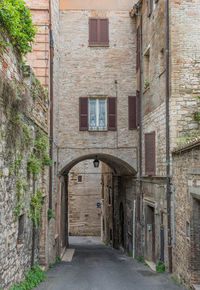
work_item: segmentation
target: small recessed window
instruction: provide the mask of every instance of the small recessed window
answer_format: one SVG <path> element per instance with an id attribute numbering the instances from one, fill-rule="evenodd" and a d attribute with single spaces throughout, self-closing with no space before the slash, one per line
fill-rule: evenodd
<path id="1" fill-rule="evenodd" d="M 77 178 L 79 183 L 83 182 L 82 181 L 82 176 L 80 175 L 79 174 L 78 178 Z"/>
<path id="2" fill-rule="evenodd" d="M 23 244 L 24 236 L 24 223 L 25 217 L 26 216 L 22 215 L 20 217 L 19 215 L 18 226 L 18 234 L 17 243 L 19 244 Z"/>
<path id="3" fill-rule="evenodd" d="M 107 128 L 107 104 L 106 99 L 98 99 L 93 98 L 89 99 L 89 130 L 106 130 Z"/>
<path id="4" fill-rule="evenodd" d="M 186 222 L 186 237 L 189 238 L 190 238 L 190 224 L 187 220 Z"/>

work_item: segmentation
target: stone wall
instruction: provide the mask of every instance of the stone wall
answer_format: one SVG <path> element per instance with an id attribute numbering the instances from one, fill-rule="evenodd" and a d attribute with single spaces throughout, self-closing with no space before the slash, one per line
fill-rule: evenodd
<path id="1" fill-rule="evenodd" d="M 134 201 L 136 198 L 136 187 L 135 180 L 133 176 L 116 176 L 114 172 L 110 167 L 103 163 L 102 170 L 102 208 L 103 230 L 103 241 L 106 243 L 111 245 L 116 248 L 121 249 L 129 253 L 133 254 L 133 240 L 135 236 L 135 232 L 133 232 L 133 215 Z"/>
<path id="2" fill-rule="evenodd" d="M 34 252 L 34 260 L 46 264 L 46 256 L 43 260 L 43 249 L 49 245 L 44 243 L 45 238 L 47 234 L 46 230 L 47 218 L 48 186 L 48 176 L 45 169 L 37 175 L 37 179 L 35 179 L 30 171 L 30 158 L 34 148 L 35 142 L 40 134 L 46 138 L 48 133 L 47 125 L 48 105 L 47 97 L 40 84 L 31 73 L 30 68 L 26 66 L 22 69 L 21 58 L 17 50 L 13 48 L 6 35 L 0 35 L 2 42 L 8 41 L 9 46 L 1 50 L 0 55 L 0 157 L 0 262 L 0 287 L 7 289 L 13 284 L 18 282 L 23 279 L 26 271 L 30 268 L 31 264 L 32 237 L 33 223 L 30 217 L 30 205 L 32 194 L 42 193 L 43 200 L 41 226 L 35 232 L 35 238 L 36 244 Z"/>
<path id="3" fill-rule="evenodd" d="M 161 0 L 156 3 L 153 0 L 153 7 L 151 15 L 148 16 L 148 10 L 147 1 L 142 1 L 138 12 L 142 15 L 142 49 L 143 83 L 141 89 L 139 82 L 140 74 L 141 70 L 139 69 L 137 75 L 138 84 L 137 89 L 138 91 L 142 90 L 143 94 L 142 103 L 142 175 L 140 181 L 138 179 L 137 188 L 138 195 L 137 204 L 137 219 L 136 242 L 136 256 L 143 256 L 146 260 L 156 262 L 161 258 L 167 267 L 168 263 L 167 234 L 166 187 L 166 140 L 165 136 L 166 132 L 165 106 L 166 78 L 166 54 L 165 1 Z M 145 134 L 155 132 L 155 172 L 154 176 L 146 175 L 145 168 Z M 137 16 L 137 27 L 139 27 L 141 19 Z M 141 196 L 143 200 L 141 202 Z"/>
<path id="4" fill-rule="evenodd" d="M 180 280 L 184 282 L 188 286 L 192 286 L 192 284 L 200 285 L 200 258 L 199 235 L 200 221 L 199 217 L 200 209 L 200 142 L 198 140 L 173 152 L 173 180 L 172 178 L 174 189 L 174 224 L 175 230 L 173 252 L 173 270 L 178 276 Z"/>
<path id="5" fill-rule="evenodd" d="M 199 61 L 200 47 L 199 29 L 198 28 L 200 8 L 200 4 L 198 0 L 193 0 L 192 5 L 186 0 L 179 1 L 170 1 L 170 43 L 171 59 L 170 63 L 171 77 L 171 91 L 170 114 L 170 122 L 171 134 L 170 132 L 171 148 L 176 147 L 177 143 L 184 142 L 186 137 L 192 137 L 192 135 L 199 135 L 199 127 L 198 123 L 194 121 L 194 114 L 200 106 L 200 102 L 197 97 L 200 93 L 200 82 L 199 73 L 200 65 Z"/>
<path id="6" fill-rule="evenodd" d="M 69 235 L 82 236 L 101 236 L 101 209 L 97 207 L 97 203 L 101 201 L 101 193 L 102 189 L 101 180 L 101 166 L 98 168 L 94 168 L 93 161 L 88 160 L 81 162 L 72 168 L 69 174 L 68 193 L 69 227 Z"/>

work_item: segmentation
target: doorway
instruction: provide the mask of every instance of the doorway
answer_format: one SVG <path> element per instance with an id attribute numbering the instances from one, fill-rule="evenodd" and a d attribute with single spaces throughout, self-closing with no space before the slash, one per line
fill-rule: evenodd
<path id="1" fill-rule="evenodd" d="M 147 205 L 146 208 L 146 220 L 145 224 L 146 230 L 145 228 L 146 236 L 145 234 L 146 240 L 146 257 L 145 257 L 148 261 L 152 261 L 155 262 L 155 210 L 153 206 Z"/>

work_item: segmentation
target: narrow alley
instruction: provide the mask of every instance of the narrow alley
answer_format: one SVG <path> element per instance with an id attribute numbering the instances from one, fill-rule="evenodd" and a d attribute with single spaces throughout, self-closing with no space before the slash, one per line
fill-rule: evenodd
<path id="1" fill-rule="evenodd" d="M 70 248 L 76 249 L 71 262 L 65 262 L 63 261 L 57 264 L 47 272 L 47 280 L 40 285 L 37 289 L 54 290 L 101 290 L 138 290 L 140 289 L 145 290 L 186 289 L 186 288 L 175 283 L 168 274 L 159 274 L 154 272 L 147 266 L 122 253 L 121 252 L 110 247 L 105 246 L 97 237 L 70 237 Z"/>

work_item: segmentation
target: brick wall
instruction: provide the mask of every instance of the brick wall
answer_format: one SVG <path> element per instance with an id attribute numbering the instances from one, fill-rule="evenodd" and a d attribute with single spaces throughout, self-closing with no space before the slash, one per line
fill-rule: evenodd
<path id="1" fill-rule="evenodd" d="M 34 0 L 28 1 L 30 0 L 26 1 L 28 7 L 31 11 L 33 18 L 33 23 L 36 24 L 37 29 L 38 29 L 35 41 L 33 45 L 33 53 L 29 53 L 27 57 L 28 63 L 33 69 L 37 78 L 38 78 L 43 86 L 48 90 L 49 86 L 49 0 L 44 0 L 38 1 Z"/>
<path id="2" fill-rule="evenodd" d="M 94 168 L 93 161 L 86 160 L 86 161 L 81 162 L 72 168 L 69 174 L 68 200 L 69 212 L 69 235 L 84 236 L 101 236 L 101 209 L 97 207 L 97 202 L 101 202 L 101 193 L 102 189 L 101 182 L 101 166 L 98 168 Z M 80 181 L 77 179 L 81 177 Z"/>
<path id="3" fill-rule="evenodd" d="M 102 150 L 123 148 L 126 155 L 126 150 L 132 151 L 131 155 L 135 156 L 135 148 L 137 141 L 137 130 L 128 131 L 128 95 L 135 95 L 136 88 L 135 73 L 135 51 L 136 47 L 135 40 L 135 27 L 134 22 L 129 16 L 129 11 L 89 10 L 65 10 L 60 12 L 60 45 L 59 96 L 58 100 L 59 112 L 58 118 L 59 120 L 58 143 L 62 150 L 60 154 L 60 161 L 64 161 L 63 156 L 68 154 L 67 147 L 78 151 L 83 148 L 88 149 L 98 148 Z M 115 133 L 111 131 L 97 132 L 79 131 L 79 97 L 102 96 L 111 97 L 115 97 L 117 93 L 118 99 L 117 107 L 118 113 L 117 125 L 118 129 Z M 89 17 L 108 17 L 110 30 L 110 44 L 108 48 L 103 47 L 88 47 L 88 21 Z M 119 85 L 114 84 L 116 79 Z"/>

